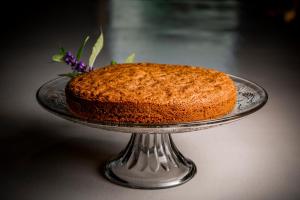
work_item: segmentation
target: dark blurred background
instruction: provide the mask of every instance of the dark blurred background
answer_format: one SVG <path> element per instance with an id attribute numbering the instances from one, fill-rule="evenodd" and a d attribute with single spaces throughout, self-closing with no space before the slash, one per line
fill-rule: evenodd
<path id="1" fill-rule="evenodd" d="M 251 200 L 300 199 L 300 145 L 299 126 L 300 48 L 300 13 L 298 0 L 268 0 L 264 1 L 212 0 L 104 0 L 100 1 L 25 1 L 19 2 L 11 1 L 1 5 L 1 41 L 0 116 L 0 153 L 1 159 L 0 170 L 0 200 L 19 199 L 25 200 L 46 199 L 176 199 L 247 199 Z M 241 121 L 196 133 L 174 135 L 174 139 L 181 151 L 196 162 L 198 169 L 198 175 L 189 182 L 179 187 L 163 190 L 149 191 L 128 189 L 110 183 L 101 176 L 101 167 L 106 160 L 120 151 L 128 141 L 129 135 L 120 133 L 113 133 L 81 126 L 56 117 L 42 109 L 37 103 L 35 97 L 36 90 L 45 82 L 69 70 L 67 66 L 50 62 L 52 56 L 62 46 L 71 51 L 75 52 L 85 36 L 90 34 L 91 38 L 82 59 L 87 60 L 93 43 L 100 32 L 100 26 L 104 30 L 105 46 L 95 65 L 100 67 L 109 64 L 112 59 L 122 62 L 130 53 L 135 52 L 137 61 L 184 64 L 206 66 L 249 79 L 262 85 L 269 93 L 269 101 L 263 109 Z"/>

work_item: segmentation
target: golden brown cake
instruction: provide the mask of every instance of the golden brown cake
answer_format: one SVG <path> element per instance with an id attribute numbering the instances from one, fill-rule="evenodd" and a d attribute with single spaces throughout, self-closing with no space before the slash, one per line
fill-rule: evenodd
<path id="1" fill-rule="evenodd" d="M 232 80 L 224 73 L 215 70 L 183 65 L 160 64 L 150 63 L 132 63 L 128 64 L 118 64 L 96 69 L 91 72 L 83 74 L 72 79 L 66 86 L 66 96 L 68 105 L 72 112 L 84 118 L 91 120 L 114 122 L 122 122 L 145 123 L 157 124 L 166 123 L 188 122 L 216 118 L 224 115 L 230 112 L 235 105 L 237 96 L 235 86 Z"/>

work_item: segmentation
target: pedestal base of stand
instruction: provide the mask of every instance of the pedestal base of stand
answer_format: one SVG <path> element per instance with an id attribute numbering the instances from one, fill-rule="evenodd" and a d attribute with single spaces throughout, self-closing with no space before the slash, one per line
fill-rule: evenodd
<path id="1" fill-rule="evenodd" d="M 127 187 L 147 189 L 158 189 L 176 186 L 184 183 L 191 179 L 196 173 L 196 165 L 190 160 L 185 158 L 178 150 L 173 142 L 170 134 L 141 134 L 133 133 L 127 147 L 121 152 L 117 158 L 107 163 L 105 167 L 105 176 L 111 181 L 117 184 L 122 185 Z"/>

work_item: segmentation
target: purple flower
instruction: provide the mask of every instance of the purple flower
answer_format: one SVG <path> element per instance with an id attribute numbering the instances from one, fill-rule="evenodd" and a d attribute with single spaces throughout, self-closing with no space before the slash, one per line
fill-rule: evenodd
<path id="1" fill-rule="evenodd" d="M 76 71 L 81 72 L 85 72 L 86 70 L 87 65 L 86 65 L 84 62 L 80 61 L 76 64 L 75 69 Z"/>
<path id="2" fill-rule="evenodd" d="M 74 57 L 70 51 L 67 51 L 65 56 L 68 57 Z"/>
<path id="3" fill-rule="evenodd" d="M 70 58 L 65 56 L 64 59 L 64 60 L 69 66 L 71 63 L 71 59 Z"/>
<path id="4" fill-rule="evenodd" d="M 64 61 L 69 65 L 74 66 L 77 64 L 77 59 L 76 61 L 75 55 L 74 57 L 70 51 L 68 51 L 64 57 Z"/>
<path id="5" fill-rule="evenodd" d="M 76 67 L 78 63 L 79 62 L 75 59 L 72 60 L 70 65 L 72 66 L 72 70 L 74 68 L 76 68 Z"/>
<path id="6" fill-rule="evenodd" d="M 64 57 L 64 60 L 66 64 L 71 65 L 72 70 L 80 73 L 89 72 L 93 70 L 93 68 L 89 66 L 87 66 L 84 62 L 80 61 L 75 58 L 69 50 L 68 53 L 67 51 Z"/>

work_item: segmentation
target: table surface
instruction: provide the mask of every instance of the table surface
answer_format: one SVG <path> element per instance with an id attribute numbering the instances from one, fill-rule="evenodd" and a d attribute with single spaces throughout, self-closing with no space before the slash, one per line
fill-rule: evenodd
<path id="1" fill-rule="evenodd" d="M 300 76 L 299 38 L 295 30 L 288 26 L 274 26 L 268 21 L 254 19 L 241 15 L 239 2 L 233 1 L 219 2 L 211 1 L 199 3 L 192 1 L 165 3 L 163 1 L 113 0 L 82 4 L 63 5 L 59 8 L 47 1 L 42 5 L 27 5 L 27 12 L 20 10 L 19 16 L 11 19 L 5 32 L 5 39 L 1 53 L 2 76 L 0 80 L 0 126 L 1 184 L 0 199 L 44 200 L 57 199 L 87 200 L 100 199 L 234 199 L 264 200 L 285 199 L 300 199 L 300 172 L 299 97 Z M 127 144 L 130 135 L 125 133 L 114 133 L 87 127 L 64 120 L 49 113 L 39 106 L 35 98 L 36 90 L 45 82 L 70 69 L 66 66 L 49 62 L 51 57 L 62 44 L 68 49 L 75 52 L 84 36 L 89 34 L 94 42 L 99 32 L 101 23 L 105 36 L 105 49 L 96 61 L 96 65 L 101 66 L 108 64 L 112 59 L 121 62 L 132 52 L 136 52 L 136 60 L 163 63 L 175 63 L 206 66 L 249 79 L 262 85 L 269 92 L 269 100 L 265 107 L 244 119 L 231 124 L 192 133 L 176 134 L 172 137 L 182 153 L 193 160 L 197 165 L 198 173 L 191 181 L 178 187 L 154 191 L 126 188 L 108 182 L 102 175 L 102 168 L 105 161 L 114 156 Z M 87 60 L 92 41 L 82 59 Z"/>

